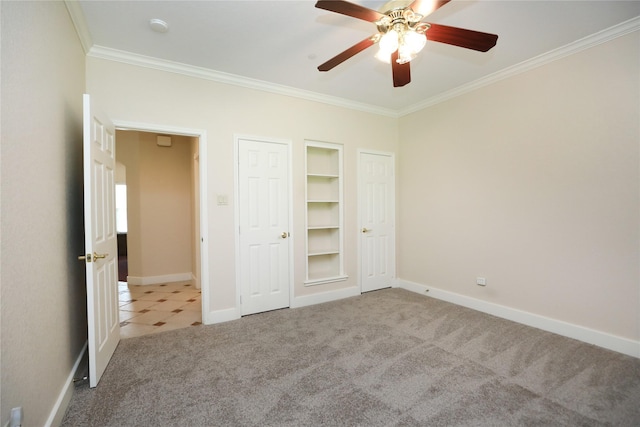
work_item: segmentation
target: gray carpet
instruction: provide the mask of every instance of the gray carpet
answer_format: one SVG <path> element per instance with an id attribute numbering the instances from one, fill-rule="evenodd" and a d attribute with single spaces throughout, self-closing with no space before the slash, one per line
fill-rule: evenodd
<path id="1" fill-rule="evenodd" d="M 69 426 L 528 426 L 589 426 L 593 425 L 640 426 L 640 360 L 400 289 L 387 289 L 343 300 L 304 308 L 280 310 L 251 316 L 228 323 L 183 329 L 121 341 L 98 387 L 90 390 L 85 383 L 77 388 L 62 425 Z"/>

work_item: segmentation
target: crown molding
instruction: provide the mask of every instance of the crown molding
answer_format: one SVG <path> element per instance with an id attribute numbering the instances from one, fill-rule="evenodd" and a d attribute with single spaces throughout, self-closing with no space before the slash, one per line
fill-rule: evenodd
<path id="1" fill-rule="evenodd" d="M 482 78 L 427 99 L 402 110 L 397 111 L 397 116 L 401 117 L 421 110 L 483 87 L 525 72 L 598 45 L 633 32 L 640 30 L 640 15 L 622 23 L 588 36 L 566 45 L 499 71 Z"/>
<path id="2" fill-rule="evenodd" d="M 295 88 L 217 71 L 201 67 L 193 66 L 182 63 L 145 56 L 106 47 L 94 45 L 89 51 L 87 56 L 95 58 L 110 60 L 147 68 L 180 74 L 188 76 L 267 92 L 309 100 L 346 108 L 375 114 L 397 118 L 398 114 L 396 110 L 353 101 L 341 98 Z"/>
<path id="3" fill-rule="evenodd" d="M 93 45 L 80 5 L 77 1 L 64 0 L 86 54 L 91 57 L 119 62 L 213 81 L 312 101 L 379 115 L 397 118 L 416 112 L 483 87 L 525 72 L 636 31 L 640 30 L 640 16 L 624 22 L 543 54 L 427 99 L 403 109 L 396 110 L 327 95 L 227 73 L 177 62 L 165 60 L 101 46 Z"/>
<path id="4" fill-rule="evenodd" d="M 85 54 L 88 54 L 93 44 L 91 36 L 81 7 L 78 1 L 72 0 L 63 0 L 76 30 Z"/>

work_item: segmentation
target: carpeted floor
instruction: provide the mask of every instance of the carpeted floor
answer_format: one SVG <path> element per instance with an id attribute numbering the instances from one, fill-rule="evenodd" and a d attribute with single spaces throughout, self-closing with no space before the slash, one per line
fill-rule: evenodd
<path id="1" fill-rule="evenodd" d="M 640 426 L 640 360 L 400 289 L 387 289 L 343 300 L 304 308 L 280 310 L 251 316 L 228 323 L 179 330 L 122 340 L 98 387 L 90 390 L 85 383 L 77 388 L 62 425 L 69 426 L 495 426 L 590 426 L 594 425 Z"/>

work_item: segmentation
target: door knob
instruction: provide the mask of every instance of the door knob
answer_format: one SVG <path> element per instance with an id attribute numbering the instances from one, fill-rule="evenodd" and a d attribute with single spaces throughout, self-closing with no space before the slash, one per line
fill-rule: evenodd
<path id="1" fill-rule="evenodd" d="M 289 233 L 287 232 L 282 232 L 281 236 L 284 240 L 285 239 L 289 236 Z"/>
<path id="2" fill-rule="evenodd" d="M 78 256 L 78 260 L 89 262 L 95 261 L 98 259 L 102 259 L 107 257 L 109 253 L 99 254 L 94 251 L 92 256 L 89 252 L 89 254 Z"/>
<path id="3" fill-rule="evenodd" d="M 372 231 L 366 228 L 362 228 L 362 233 L 366 233 L 370 231 Z"/>
<path id="4" fill-rule="evenodd" d="M 77 257 L 78 259 L 79 260 L 89 262 L 93 261 L 92 260 L 92 255 L 90 254 L 86 254 L 88 255 L 82 255 Z"/>

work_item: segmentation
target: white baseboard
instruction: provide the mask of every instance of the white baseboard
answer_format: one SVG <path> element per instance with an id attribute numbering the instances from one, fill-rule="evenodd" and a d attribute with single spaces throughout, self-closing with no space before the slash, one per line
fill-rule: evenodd
<path id="1" fill-rule="evenodd" d="M 333 301 L 349 297 L 360 295 L 360 290 L 356 287 L 349 288 L 332 291 L 324 292 L 301 297 L 294 298 L 290 305 L 290 308 L 297 308 L 321 303 Z M 232 308 L 211 311 L 205 315 L 203 315 L 203 323 L 208 325 L 230 321 L 242 318 L 240 309 L 234 307 Z"/>
<path id="2" fill-rule="evenodd" d="M 523 324 L 571 338 L 621 353 L 635 357 L 640 358 L 640 342 L 620 337 L 562 321 L 477 299 L 405 280 L 398 279 L 398 287 L 482 312 Z"/>
<path id="3" fill-rule="evenodd" d="M 61 425 L 63 419 L 74 392 L 74 384 L 73 380 L 86 351 L 88 343 L 86 341 L 72 369 L 67 378 L 63 387 L 45 424 L 46 427 L 57 426 Z"/>
<path id="4" fill-rule="evenodd" d="M 293 308 L 297 308 L 312 305 L 328 302 L 359 295 L 361 294 L 359 287 L 351 287 L 332 291 L 323 292 L 305 296 L 298 297 L 294 297 L 290 307 Z"/>
<path id="5" fill-rule="evenodd" d="M 192 273 L 191 276 L 191 281 L 196 289 L 201 289 L 201 283 L 199 278 L 197 277 Z"/>
<path id="6" fill-rule="evenodd" d="M 203 324 L 208 325 L 219 323 L 240 319 L 241 318 L 240 311 L 234 307 L 234 308 L 219 310 L 210 311 L 210 312 L 203 315 Z"/>
<path id="7" fill-rule="evenodd" d="M 167 283 L 183 281 L 191 281 L 193 276 L 194 275 L 190 272 L 186 273 L 179 273 L 166 275 L 154 276 L 144 276 L 140 277 L 136 276 L 127 276 L 127 282 L 131 285 L 150 285 Z"/>

